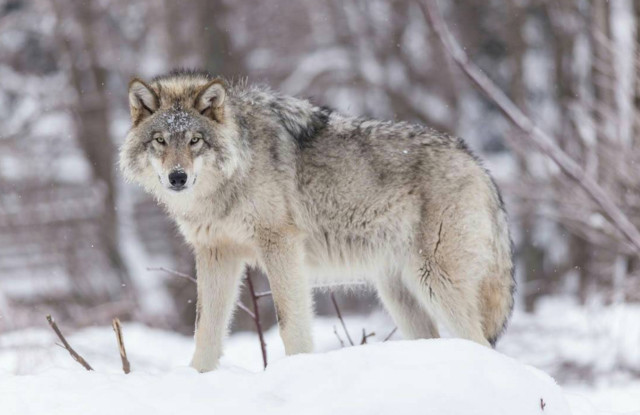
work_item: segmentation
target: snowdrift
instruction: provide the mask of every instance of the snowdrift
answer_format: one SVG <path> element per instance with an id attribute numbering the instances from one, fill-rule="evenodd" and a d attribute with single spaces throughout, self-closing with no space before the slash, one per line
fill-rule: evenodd
<path id="1" fill-rule="evenodd" d="M 187 367 L 175 368 L 161 374 L 139 370 L 127 375 L 110 372 L 86 372 L 81 367 L 49 368 L 39 373 L 21 376 L 0 374 L 0 414 L 7 415 L 136 414 L 271 414 L 411 414 L 538 415 L 571 414 L 561 390 L 549 376 L 499 353 L 467 341 L 454 339 L 386 342 L 342 349 L 330 352 L 288 357 L 272 362 L 265 372 L 254 372 L 225 364 L 215 372 L 200 374 Z"/>

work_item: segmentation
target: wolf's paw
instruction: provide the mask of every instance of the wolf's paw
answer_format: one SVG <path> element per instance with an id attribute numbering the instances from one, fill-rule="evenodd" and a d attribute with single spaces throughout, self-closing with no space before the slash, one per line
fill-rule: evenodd
<path id="1" fill-rule="evenodd" d="M 203 373 L 215 370 L 218 364 L 218 359 L 212 356 L 204 356 L 196 352 L 193 357 L 190 366 L 198 371 L 198 372 Z"/>

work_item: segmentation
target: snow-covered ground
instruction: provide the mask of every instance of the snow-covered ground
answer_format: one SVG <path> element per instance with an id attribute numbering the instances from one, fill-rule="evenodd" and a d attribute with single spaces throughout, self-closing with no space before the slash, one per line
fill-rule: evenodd
<path id="1" fill-rule="evenodd" d="M 562 385 L 566 395 L 574 407 L 581 408 L 590 405 L 601 412 L 595 412 L 574 410 L 575 413 L 629 413 L 640 414 L 640 306 L 627 304 L 604 306 L 598 303 L 582 308 L 567 298 L 548 298 L 541 301 L 535 314 L 516 313 L 506 334 L 498 345 L 498 350 L 525 363 L 541 369 L 553 377 Z"/>
<path id="2" fill-rule="evenodd" d="M 276 330 L 266 333 L 270 367 L 263 373 L 257 337 L 252 333 L 235 333 L 228 341 L 219 371 L 201 375 L 187 367 L 193 345 L 191 338 L 135 324 L 124 324 L 124 337 L 133 372 L 130 376 L 122 374 L 114 334 L 110 327 L 91 328 L 72 333 L 59 321 L 71 344 L 94 368 L 96 372 L 86 372 L 61 348 L 55 345 L 56 339 L 48 326 L 0 335 L 0 414 L 95 414 L 256 413 L 361 413 L 508 414 L 567 414 L 586 415 L 640 412 L 640 379 L 634 368 L 638 368 L 640 311 L 632 308 L 581 309 L 564 300 L 545 301 L 535 315 L 516 313 L 510 328 L 495 352 L 465 341 L 449 339 L 404 342 L 397 333 L 388 343 L 378 343 L 394 328 L 392 323 L 382 311 L 367 317 L 350 316 L 346 319 L 353 338 L 359 343 L 362 329 L 376 333 L 368 345 L 342 349 L 333 328 L 346 340 L 335 318 L 317 318 L 314 328 L 317 354 L 286 358 Z M 561 383 L 561 390 L 543 371 L 553 376 Z"/>

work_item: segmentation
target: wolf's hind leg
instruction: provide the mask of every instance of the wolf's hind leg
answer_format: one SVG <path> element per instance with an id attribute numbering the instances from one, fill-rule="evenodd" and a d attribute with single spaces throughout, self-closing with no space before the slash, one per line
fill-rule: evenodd
<path id="1" fill-rule="evenodd" d="M 482 317 L 479 306 L 479 296 L 477 284 L 473 283 L 473 278 L 463 274 L 451 275 L 434 261 L 423 259 L 422 265 L 417 268 L 411 280 L 413 287 L 412 292 L 421 301 L 459 337 L 474 341 L 480 344 L 490 347 L 490 344 L 483 332 Z"/>
<path id="2" fill-rule="evenodd" d="M 378 294 L 384 305 L 405 338 L 409 339 L 430 338 L 439 338 L 439 333 L 438 328 L 425 308 L 416 298 L 406 286 L 401 277 L 400 273 L 397 272 L 381 278 L 376 284 Z"/>

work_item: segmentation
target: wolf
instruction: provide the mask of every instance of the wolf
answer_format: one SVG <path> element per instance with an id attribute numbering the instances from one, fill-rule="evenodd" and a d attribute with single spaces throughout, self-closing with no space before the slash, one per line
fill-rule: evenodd
<path id="1" fill-rule="evenodd" d="M 237 298 L 245 266 L 258 266 L 268 275 L 280 332 L 287 355 L 312 352 L 312 284 L 344 282 L 362 278 L 375 287 L 382 302 L 406 339 L 439 337 L 437 322 L 445 324 L 455 335 L 491 347 L 502 332 L 512 311 L 514 288 L 512 250 L 506 211 L 494 181 L 462 140 L 420 125 L 351 117 L 301 99 L 277 93 L 266 87 L 240 82 L 231 83 L 203 72 L 181 70 L 159 76 L 148 82 L 135 78 L 130 82 L 128 94 L 132 125 L 120 150 L 120 165 L 125 178 L 143 186 L 168 212 L 195 253 L 197 279 L 197 311 L 194 354 L 190 365 L 202 372 L 215 369 L 222 353 L 222 345 Z"/>

